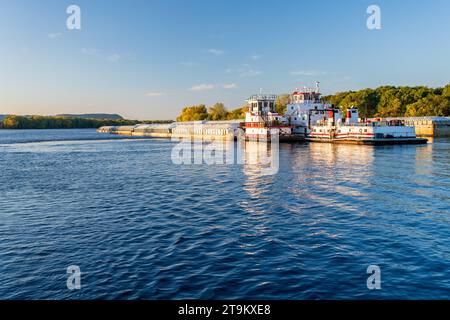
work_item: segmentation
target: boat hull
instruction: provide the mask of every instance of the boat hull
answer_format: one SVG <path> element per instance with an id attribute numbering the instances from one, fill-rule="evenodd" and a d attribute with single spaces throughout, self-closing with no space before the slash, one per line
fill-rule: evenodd
<path id="1" fill-rule="evenodd" d="M 337 139 L 317 138 L 313 138 L 309 137 L 305 140 L 312 142 L 328 143 L 341 144 L 347 144 L 370 145 L 396 145 L 425 144 L 429 141 L 423 138 L 394 138 L 372 139 Z"/>

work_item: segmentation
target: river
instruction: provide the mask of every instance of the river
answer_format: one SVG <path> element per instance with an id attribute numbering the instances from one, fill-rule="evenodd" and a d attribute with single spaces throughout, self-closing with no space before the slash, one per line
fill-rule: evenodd
<path id="1" fill-rule="evenodd" d="M 450 299 L 450 139 L 437 139 L 427 145 L 395 146 L 368 146 L 301 143 L 280 145 L 278 166 L 275 174 L 261 174 L 256 165 L 246 163 L 220 164 L 175 164 L 171 156 L 177 142 L 161 139 L 136 139 L 100 134 L 90 129 L 77 130 L 0 130 L 0 299 L 316 299 Z M 67 266 L 77 265 L 81 271 L 81 290 L 69 290 L 67 286 Z M 368 290 L 368 265 L 377 265 L 381 271 L 381 290 Z"/>

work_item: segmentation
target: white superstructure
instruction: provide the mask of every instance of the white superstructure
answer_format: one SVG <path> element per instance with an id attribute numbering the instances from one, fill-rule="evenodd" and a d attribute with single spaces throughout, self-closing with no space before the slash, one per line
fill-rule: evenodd
<path id="1" fill-rule="evenodd" d="M 243 124 L 244 134 L 244 138 L 247 140 L 270 140 L 272 136 L 278 136 L 281 140 L 285 138 L 292 138 L 292 128 L 286 121 L 285 117 L 278 114 L 275 110 L 276 95 L 268 94 L 257 94 L 252 96 L 247 100 L 248 108 L 245 118 L 245 123 Z"/>
<path id="2" fill-rule="evenodd" d="M 315 124 L 319 121 L 325 119 L 327 110 L 331 108 L 331 105 L 322 103 L 320 99 L 321 94 L 319 88 L 319 82 L 316 83 L 316 88 L 311 88 L 297 89 L 290 95 L 289 102 L 286 107 L 285 119 L 293 128 L 293 133 L 302 134 L 308 134 L 310 126 Z"/>

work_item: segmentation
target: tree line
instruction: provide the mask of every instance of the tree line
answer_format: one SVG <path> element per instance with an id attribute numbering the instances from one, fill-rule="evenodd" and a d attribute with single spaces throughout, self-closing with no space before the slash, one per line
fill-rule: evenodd
<path id="1" fill-rule="evenodd" d="M 136 120 L 131 120 L 119 119 L 115 120 L 107 119 L 92 119 L 52 116 L 29 116 L 7 115 L 0 123 L 0 129 L 64 129 L 87 128 L 98 128 L 102 126 L 110 126 L 133 125 L 143 122 Z M 153 122 L 154 123 L 160 123 L 173 122 L 171 121 L 144 121 L 147 123 Z"/>
<path id="2" fill-rule="evenodd" d="M 375 89 L 364 89 L 356 91 L 348 91 L 322 97 L 323 102 L 330 103 L 344 111 L 348 108 L 355 106 L 359 108 L 359 113 L 361 117 L 397 117 L 444 116 L 450 116 L 450 83 L 447 86 L 438 88 L 431 88 L 424 86 L 411 87 L 403 86 L 399 87 L 393 86 L 382 86 Z M 245 119 L 246 106 L 241 107 L 228 111 L 223 104 L 219 102 L 208 108 L 203 104 L 185 107 L 176 121 L 222 120 Z M 282 94 L 277 97 L 275 105 L 275 111 L 282 115 L 286 112 L 286 106 L 289 101 L 290 94 Z"/>
<path id="3" fill-rule="evenodd" d="M 359 108 L 360 116 L 365 118 L 370 117 L 404 117 L 439 116 L 450 116 L 450 83 L 444 87 L 435 88 L 431 88 L 424 86 L 411 87 L 405 86 L 398 87 L 394 86 L 382 86 L 375 89 L 365 89 L 357 91 L 351 91 L 341 92 L 334 95 L 324 96 L 322 99 L 340 108 L 344 111 L 351 106 L 355 106 Z"/>
<path id="4" fill-rule="evenodd" d="M 230 111 L 226 109 L 223 103 L 219 102 L 208 108 L 203 104 L 198 105 L 190 106 L 183 108 L 181 114 L 175 119 L 180 122 L 191 121 L 212 120 L 210 121 L 226 120 L 241 119 L 245 118 L 245 107 L 240 107 Z"/>

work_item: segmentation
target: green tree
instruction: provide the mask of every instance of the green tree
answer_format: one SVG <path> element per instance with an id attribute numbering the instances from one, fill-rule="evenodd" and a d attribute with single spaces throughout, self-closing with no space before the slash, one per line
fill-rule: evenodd
<path id="1" fill-rule="evenodd" d="M 347 92 L 339 92 L 334 95 L 331 95 L 322 97 L 322 102 L 327 102 L 332 104 L 336 107 L 340 106 L 343 104 L 341 103 L 347 96 L 348 95 L 353 93 L 353 91 L 349 91 Z"/>
<path id="2" fill-rule="evenodd" d="M 416 102 L 408 106 L 407 110 L 405 115 L 410 117 L 431 116 L 446 116 L 450 115 L 450 99 L 446 97 L 441 96 L 431 95 Z"/>
<path id="3" fill-rule="evenodd" d="M 223 120 L 227 119 L 228 112 L 225 107 L 223 103 L 217 103 L 210 107 L 209 106 L 208 115 L 208 119 L 214 121 Z"/>
<path id="4" fill-rule="evenodd" d="M 18 121 L 16 116 L 7 116 L 3 121 L 2 126 L 3 128 L 8 129 L 17 129 L 19 125 L 19 121 Z"/>
<path id="5" fill-rule="evenodd" d="M 442 96 L 450 98 L 450 83 L 448 84 L 443 88 L 442 92 Z"/>
<path id="6" fill-rule="evenodd" d="M 330 99 L 330 101 L 334 106 L 338 106 L 344 111 L 349 108 L 353 106 L 357 106 L 360 112 L 360 116 L 364 118 L 371 117 L 377 112 L 377 106 L 379 102 L 379 95 L 375 90 L 371 89 L 365 89 L 355 92 L 349 92 L 345 94 L 339 93 L 337 99 Z"/>
<path id="7" fill-rule="evenodd" d="M 182 112 L 178 118 L 177 116 L 177 121 L 183 122 L 188 121 L 199 121 L 204 120 L 208 118 L 208 113 L 205 105 L 203 105 L 205 104 L 188 107 L 183 108 Z"/>
<path id="8" fill-rule="evenodd" d="M 234 120 L 245 119 L 245 113 L 247 112 L 248 108 L 247 106 L 242 106 L 244 107 L 240 107 L 233 110 L 228 113 L 227 118 L 229 120 Z"/>
<path id="9" fill-rule="evenodd" d="M 290 96 L 289 94 L 282 94 L 278 95 L 276 100 L 275 103 L 275 110 L 277 113 L 282 115 L 286 113 L 286 107 L 289 102 Z"/>

